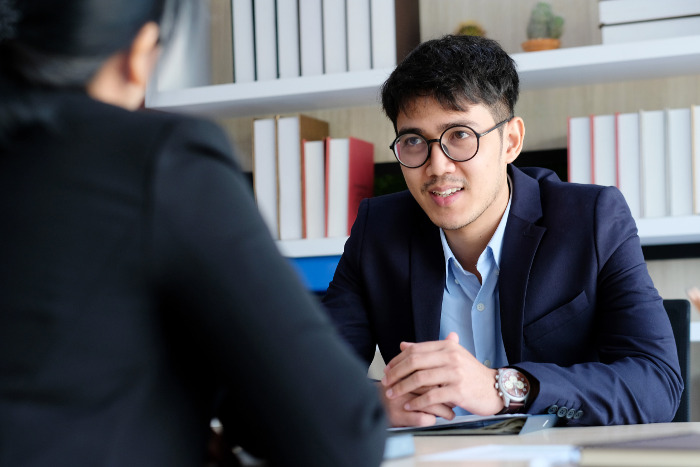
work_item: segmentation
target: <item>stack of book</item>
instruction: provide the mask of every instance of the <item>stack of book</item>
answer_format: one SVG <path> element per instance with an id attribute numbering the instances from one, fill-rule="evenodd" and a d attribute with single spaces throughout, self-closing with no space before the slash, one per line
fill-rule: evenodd
<path id="1" fill-rule="evenodd" d="M 336 73 L 392 68 L 407 53 L 420 42 L 418 11 L 418 0 L 348 0 L 212 0 L 212 21 L 217 23 L 218 32 L 222 29 L 223 16 L 231 22 L 213 38 L 212 50 L 228 51 L 232 59 L 222 63 L 213 63 L 214 68 L 228 67 L 227 79 L 217 79 L 214 83 L 230 82 L 241 83 Z"/>
<path id="2" fill-rule="evenodd" d="M 253 123 L 253 181 L 255 197 L 262 215 L 275 239 L 290 240 L 347 236 L 356 216 L 360 201 L 373 195 L 374 175 L 374 144 L 353 137 L 345 138 L 329 138 L 329 123 L 302 114 L 255 119 Z"/>
<path id="3" fill-rule="evenodd" d="M 700 31 L 700 2 L 696 0 L 666 0 L 662 2 L 657 0 L 599 0 L 599 17 L 601 25 L 602 43 L 608 44 L 691 35 L 697 35 Z"/>
<path id="4" fill-rule="evenodd" d="M 618 187 L 624 195 L 635 219 L 700 214 L 700 105 L 687 108 L 646 111 L 568 118 L 568 181 L 578 183 L 592 183 Z"/>

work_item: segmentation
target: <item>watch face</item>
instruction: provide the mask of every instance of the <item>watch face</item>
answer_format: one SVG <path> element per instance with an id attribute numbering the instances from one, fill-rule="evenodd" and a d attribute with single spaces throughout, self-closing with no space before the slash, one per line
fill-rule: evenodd
<path id="1" fill-rule="evenodd" d="M 510 368 L 506 368 L 501 373 L 499 383 L 499 388 L 503 391 L 507 393 L 510 398 L 516 401 L 520 401 L 524 400 L 529 391 L 529 386 L 526 378 L 517 370 Z"/>

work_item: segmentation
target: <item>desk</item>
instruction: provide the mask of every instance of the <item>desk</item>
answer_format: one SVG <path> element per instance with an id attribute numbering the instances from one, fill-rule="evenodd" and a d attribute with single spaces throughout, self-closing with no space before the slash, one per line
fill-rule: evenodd
<path id="1" fill-rule="evenodd" d="M 527 467 L 529 462 L 499 461 L 475 461 L 445 462 L 425 461 L 420 458 L 425 455 L 490 444 L 519 445 L 578 445 L 582 444 L 608 442 L 668 435 L 676 433 L 700 432 L 700 422 L 674 423 L 593 427 L 565 427 L 548 429 L 524 435 L 516 435 L 501 436 L 497 435 L 479 436 L 418 436 L 414 437 L 416 453 L 413 457 L 386 461 L 381 464 L 382 467 L 433 467 L 444 466 L 457 467 L 461 466 L 498 467 Z"/>

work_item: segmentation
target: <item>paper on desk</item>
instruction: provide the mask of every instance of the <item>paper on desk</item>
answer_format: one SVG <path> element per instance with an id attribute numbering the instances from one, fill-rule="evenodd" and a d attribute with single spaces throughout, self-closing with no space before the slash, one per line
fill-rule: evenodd
<path id="1" fill-rule="evenodd" d="M 418 460 L 423 461 L 447 461 L 482 460 L 537 461 L 546 464 L 556 464 L 577 463 L 580 457 L 579 449 L 572 445 L 501 445 L 491 444 L 421 456 Z"/>

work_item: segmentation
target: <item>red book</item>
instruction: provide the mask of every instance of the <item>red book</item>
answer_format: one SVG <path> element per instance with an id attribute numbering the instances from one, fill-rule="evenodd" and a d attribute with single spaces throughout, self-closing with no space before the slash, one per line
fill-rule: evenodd
<path id="1" fill-rule="evenodd" d="M 326 237 L 333 237 L 348 236 L 356 217 L 360 202 L 365 198 L 373 197 L 374 171 L 374 149 L 373 144 L 356 138 L 326 138 Z"/>

